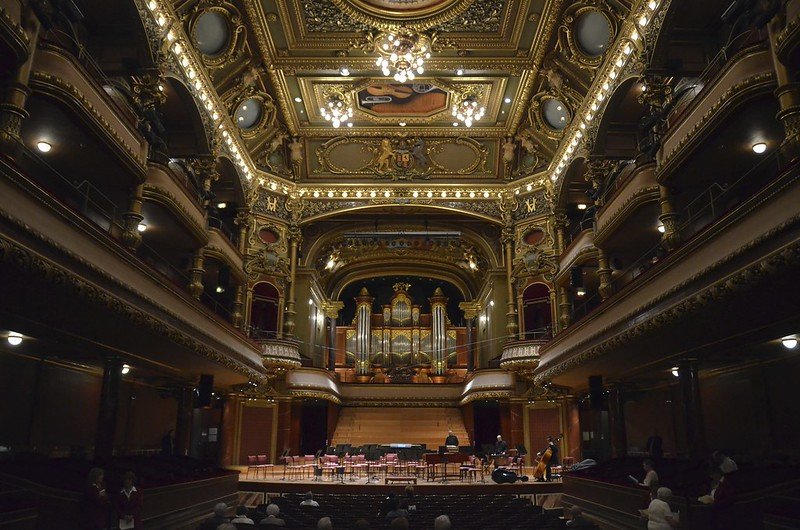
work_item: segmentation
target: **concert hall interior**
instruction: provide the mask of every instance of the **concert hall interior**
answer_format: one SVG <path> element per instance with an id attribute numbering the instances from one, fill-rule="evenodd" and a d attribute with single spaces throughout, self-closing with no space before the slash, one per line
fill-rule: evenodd
<path id="1" fill-rule="evenodd" d="M 278 524 L 291 528 L 541 529 L 763 529 L 800 528 L 800 302 L 800 0 L 0 0 L 0 529 L 243 529 L 238 513 L 261 527 Z"/>

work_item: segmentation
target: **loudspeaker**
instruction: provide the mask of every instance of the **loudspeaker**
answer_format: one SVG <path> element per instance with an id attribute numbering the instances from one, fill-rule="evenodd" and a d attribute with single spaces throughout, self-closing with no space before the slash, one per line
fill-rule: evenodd
<path id="1" fill-rule="evenodd" d="M 214 380 L 214 376 L 210 374 L 201 374 L 198 386 L 198 407 L 210 407 L 213 389 Z"/>
<path id="2" fill-rule="evenodd" d="M 572 287 L 583 287 L 583 274 L 582 267 L 578 266 L 574 266 L 570 268 L 570 280 Z"/>
<path id="3" fill-rule="evenodd" d="M 592 409 L 597 410 L 603 409 L 603 380 L 602 376 L 589 376 L 589 389 L 590 401 Z"/>

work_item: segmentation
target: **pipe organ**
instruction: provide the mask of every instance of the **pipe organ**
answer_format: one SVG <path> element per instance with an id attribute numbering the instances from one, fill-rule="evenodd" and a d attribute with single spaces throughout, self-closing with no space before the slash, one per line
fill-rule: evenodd
<path id="1" fill-rule="evenodd" d="M 362 380 L 371 374 L 377 373 L 386 374 L 393 382 L 407 382 L 422 371 L 435 376 L 444 376 L 453 368 L 466 368 L 467 358 L 466 328 L 453 325 L 448 318 L 447 309 L 448 299 L 440 288 L 436 289 L 428 299 L 431 309 L 430 313 L 424 315 L 408 294 L 410 284 L 398 283 L 393 286 L 394 293 L 389 303 L 379 306 L 377 312 L 373 312 L 374 300 L 366 288 L 362 288 L 355 300 L 356 306 L 355 317 L 350 326 L 337 326 L 336 355 L 338 368 L 352 368 Z"/>

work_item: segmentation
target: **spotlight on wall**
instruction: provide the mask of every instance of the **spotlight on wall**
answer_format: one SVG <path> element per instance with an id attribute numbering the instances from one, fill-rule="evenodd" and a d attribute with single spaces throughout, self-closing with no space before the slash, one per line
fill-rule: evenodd
<path id="1" fill-rule="evenodd" d="M 130 365 L 124 363 L 121 369 L 121 374 L 125 375 L 129 373 L 131 369 Z"/>
<path id="2" fill-rule="evenodd" d="M 763 142 L 759 142 L 752 145 L 752 149 L 754 153 L 759 154 L 763 154 L 767 149 L 767 144 Z"/>
<path id="3" fill-rule="evenodd" d="M 16 346 L 22 343 L 23 339 L 23 335 L 17 332 L 13 331 L 9 331 L 7 338 L 8 343 L 13 346 Z"/>
<path id="4" fill-rule="evenodd" d="M 657 230 L 661 233 L 665 233 L 665 226 L 663 224 L 659 224 L 657 228 Z"/>
<path id="5" fill-rule="evenodd" d="M 39 141 L 36 145 L 38 150 L 43 153 L 45 153 L 49 152 L 52 148 L 51 144 L 47 142 L 43 141 Z"/>
<path id="6" fill-rule="evenodd" d="M 781 340 L 782 345 L 786 348 L 789 349 L 793 349 L 797 346 L 798 342 L 797 338 L 791 337 L 786 337 Z"/>
<path id="7" fill-rule="evenodd" d="M 146 231 L 147 230 L 147 226 L 146 224 L 142 222 L 143 223 L 139 223 L 137 227 L 138 232 L 142 233 Z"/>
<path id="8" fill-rule="evenodd" d="M 671 370 L 671 374 L 675 377 L 679 377 L 679 371 L 678 367 L 673 367 Z"/>

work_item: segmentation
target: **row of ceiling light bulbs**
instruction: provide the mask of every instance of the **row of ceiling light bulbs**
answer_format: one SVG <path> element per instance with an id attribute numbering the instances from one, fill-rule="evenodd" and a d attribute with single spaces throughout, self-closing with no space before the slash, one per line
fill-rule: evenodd
<path id="1" fill-rule="evenodd" d="M 469 191 L 424 191 L 416 190 L 409 192 L 385 190 L 356 191 L 354 192 L 345 190 L 337 192 L 333 191 L 310 190 L 302 189 L 297 194 L 302 197 L 307 195 L 316 198 L 324 197 L 333 198 L 374 198 L 381 197 L 388 198 L 392 197 L 435 198 L 481 198 L 502 197 L 504 192 L 500 191 L 491 192 L 487 190 Z"/>

